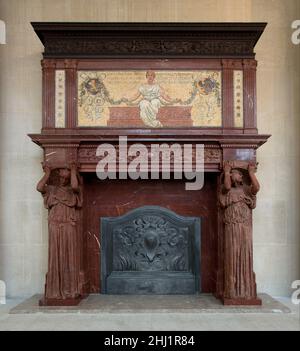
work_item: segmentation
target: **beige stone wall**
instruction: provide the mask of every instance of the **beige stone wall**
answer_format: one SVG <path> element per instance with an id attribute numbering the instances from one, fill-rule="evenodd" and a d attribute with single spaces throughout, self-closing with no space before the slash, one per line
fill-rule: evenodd
<path id="1" fill-rule="evenodd" d="M 298 135 L 300 131 L 300 45 L 294 46 L 291 42 L 291 21 L 300 18 L 300 0 L 109 0 L 0 0 L 0 18 L 7 23 L 7 45 L 0 45 L 0 196 L 0 278 L 6 282 L 9 296 L 23 296 L 42 291 L 47 260 L 47 237 L 46 214 L 40 196 L 35 190 L 36 183 L 41 175 L 40 164 L 42 151 L 30 141 L 26 134 L 41 131 L 41 74 L 40 63 L 42 46 L 30 25 L 30 21 L 196 21 L 258 21 L 267 21 L 268 26 L 256 48 L 258 62 L 258 125 L 260 133 L 269 133 L 273 135 L 269 142 L 258 151 L 259 170 L 258 174 L 262 189 L 258 197 L 258 205 L 254 217 L 255 270 L 257 274 L 258 290 L 277 295 L 286 295 L 293 280 L 300 279 L 299 201 L 300 189 L 300 160 Z"/>

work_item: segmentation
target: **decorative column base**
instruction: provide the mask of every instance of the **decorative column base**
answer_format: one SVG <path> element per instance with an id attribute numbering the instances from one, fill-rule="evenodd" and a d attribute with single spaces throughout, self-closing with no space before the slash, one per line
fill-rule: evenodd
<path id="1" fill-rule="evenodd" d="M 233 299 L 227 298 L 221 298 L 221 300 L 223 304 L 224 305 L 241 306 L 241 305 L 248 306 L 261 306 L 262 304 L 262 300 L 258 298 L 247 299 L 243 298 L 237 298 Z"/>

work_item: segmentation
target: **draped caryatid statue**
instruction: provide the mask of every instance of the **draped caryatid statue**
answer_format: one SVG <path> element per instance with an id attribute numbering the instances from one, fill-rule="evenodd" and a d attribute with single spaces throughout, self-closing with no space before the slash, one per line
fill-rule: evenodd
<path id="1" fill-rule="evenodd" d="M 72 164 L 69 168 L 62 168 L 52 169 L 48 166 L 44 165 L 44 175 L 37 185 L 37 190 L 43 195 L 45 207 L 48 209 L 48 228 L 49 236 L 48 271 L 46 275 L 45 294 L 44 299 L 39 303 L 47 305 L 56 304 L 62 301 L 65 305 L 69 300 L 70 304 L 74 304 L 77 299 L 79 302 L 82 295 L 82 285 L 80 281 L 80 238 L 82 197 L 82 188 L 76 165 Z"/>
<path id="2" fill-rule="evenodd" d="M 249 162 L 247 171 L 233 167 L 235 163 L 229 162 L 225 162 L 224 167 L 224 176 L 219 197 L 220 204 L 223 209 L 224 233 L 224 285 L 223 300 L 225 304 L 248 304 L 260 304 L 261 302 L 257 297 L 256 289 L 255 274 L 253 271 L 253 254 L 252 231 L 252 211 L 256 206 L 256 195 L 259 190 L 259 184 L 255 174 L 256 164 Z M 242 174 L 245 173 L 247 182 Z"/>

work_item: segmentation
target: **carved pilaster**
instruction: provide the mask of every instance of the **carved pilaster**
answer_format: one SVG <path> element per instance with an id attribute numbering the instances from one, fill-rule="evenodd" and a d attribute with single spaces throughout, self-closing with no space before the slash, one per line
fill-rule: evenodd
<path id="1" fill-rule="evenodd" d="M 42 114 L 43 112 L 42 125 L 43 129 L 52 128 L 55 126 L 55 85 L 55 70 L 56 64 L 55 60 L 48 59 L 44 59 L 41 61 L 42 69 Z"/>
<path id="2" fill-rule="evenodd" d="M 64 62 L 66 73 L 66 128 L 75 128 L 76 126 L 76 118 L 77 112 L 76 114 L 77 104 L 77 60 L 67 59 Z"/>
<path id="3" fill-rule="evenodd" d="M 257 61 L 253 59 L 243 59 L 243 68 L 244 94 L 243 98 L 244 102 L 244 123 L 245 133 L 250 133 L 257 132 L 256 109 L 256 73 Z"/>
<path id="4" fill-rule="evenodd" d="M 233 92 L 233 71 L 236 69 L 241 69 L 242 65 L 242 60 L 222 59 L 222 81 L 223 89 L 222 87 L 223 97 L 223 128 L 234 128 L 234 115 Z"/>

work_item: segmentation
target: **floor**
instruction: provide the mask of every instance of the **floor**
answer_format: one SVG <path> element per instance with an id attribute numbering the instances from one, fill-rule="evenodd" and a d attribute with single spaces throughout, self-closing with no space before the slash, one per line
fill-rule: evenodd
<path id="1" fill-rule="evenodd" d="M 300 330 L 300 315 L 299 306 L 293 305 L 288 298 L 278 298 L 274 299 L 265 294 L 261 296 L 263 303 L 263 307 L 245 307 L 241 308 L 221 306 L 211 295 L 196 297 L 187 296 L 149 297 L 134 297 L 107 296 L 101 297 L 93 295 L 78 308 L 74 307 L 50 308 L 37 308 L 38 295 L 24 301 L 20 300 L 8 300 L 6 305 L 0 305 L 0 330 L 116 330 L 120 331 L 139 330 L 190 331 L 203 330 Z M 181 303 L 179 308 L 178 298 Z"/>

